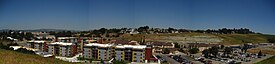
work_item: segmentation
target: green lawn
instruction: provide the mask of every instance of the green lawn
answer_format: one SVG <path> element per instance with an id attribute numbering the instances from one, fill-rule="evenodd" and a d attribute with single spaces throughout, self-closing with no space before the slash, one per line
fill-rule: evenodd
<path id="1" fill-rule="evenodd" d="M 255 64 L 275 64 L 275 56 L 274 56 L 272 57 L 271 57 L 262 61 L 261 61 Z"/>
<path id="2" fill-rule="evenodd" d="M 63 61 L 53 58 L 44 58 L 40 56 L 32 54 L 26 54 L 13 51 L 9 50 L 0 49 L 0 55 L 1 61 L 0 59 L 0 64 L 73 64 L 68 62 Z"/>

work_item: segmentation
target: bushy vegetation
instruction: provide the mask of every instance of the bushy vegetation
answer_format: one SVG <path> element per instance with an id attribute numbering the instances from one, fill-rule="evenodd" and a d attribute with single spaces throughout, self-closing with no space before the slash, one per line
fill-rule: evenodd
<path id="1" fill-rule="evenodd" d="M 28 40 L 34 39 L 34 37 L 32 33 L 30 32 L 22 33 L 24 32 L 9 30 L 11 31 L 8 31 L 0 32 L 0 38 L 2 38 L 4 40 L 8 40 L 7 37 L 10 37 L 21 40 L 22 42 L 23 39 L 27 39 Z"/>
<path id="2" fill-rule="evenodd" d="M 271 43 L 275 43 L 275 36 L 273 35 L 269 35 L 263 34 L 265 35 L 262 35 L 266 37 L 268 42 Z"/>
<path id="3" fill-rule="evenodd" d="M 190 50 L 189 48 L 189 53 L 194 54 L 198 53 L 199 51 L 199 49 L 197 48 L 191 48 Z"/>
<path id="4" fill-rule="evenodd" d="M 219 51 L 219 47 L 215 46 L 213 47 L 212 47 L 208 49 L 203 50 L 202 53 L 205 57 L 214 56 L 212 57 L 217 57 L 217 55 Z"/>
<path id="5" fill-rule="evenodd" d="M 9 47 L 11 46 L 15 46 L 19 44 L 13 43 L 9 43 L 11 44 L 3 45 L 1 42 L 0 44 L 0 49 L 10 50 L 22 53 L 29 54 L 36 54 L 34 53 L 36 52 L 32 51 L 22 48 L 18 48 L 20 49 L 15 50 L 12 48 Z"/>
<path id="6" fill-rule="evenodd" d="M 5 45 L 2 43 L 0 43 L 0 49 L 11 50 L 12 50 L 9 46 Z"/>
<path id="7" fill-rule="evenodd" d="M 115 60 L 114 59 L 113 64 L 127 64 L 127 62 L 123 61 Z"/>

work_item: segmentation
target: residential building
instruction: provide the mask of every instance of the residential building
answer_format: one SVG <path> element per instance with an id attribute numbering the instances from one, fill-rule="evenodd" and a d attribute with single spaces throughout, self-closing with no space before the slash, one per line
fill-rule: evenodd
<path id="1" fill-rule="evenodd" d="M 202 51 L 206 49 L 210 48 L 214 46 L 220 46 L 220 44 L 216 44 L 212 43 L 214 44 L 208 43 L 187 43 L 187 47 L 190 48 L 198 48 L 200 52 L 201 51 Z"/>
<path id="2" fill-rule="evenodd" d="M 171 49 L 171 50 L 175 48 L 175 47 L 174 43 L 164 42 L 149 42 L 148 45 L 152 45 L 153 49 L 153 53 L 163 53 L 164 51 L 162 50 L 167 49 Z"/>
<path id="3" fill-rule="evenodd" d="M 115 59 L 117 60 L 121 60 L 133 62 L 145 62 L 145 56 L 146 46 L 144 45 L 119 45 L 115 46 Z"/>
<path id="4" fill-rule="evenodd" d="M 69 43 L 74 42 L 78 42 L 78 39 L 80 38 L 74 37 L 55 37 L 57 38 L 56 42 L 60 42 Z"/>
<path id="5" fill-rule="evenodd" d="M 28 41 L 27 43 L 27 47 L 31 48 L 36 49 L 39 51 L 47 52 L 48 51 L 47 48 L 48 50 L 47 45 L 49 42 L 45 41 L 33 40 L 32 41 Z"/>
<path id="6" fill-rule="evenodd" d="M 59 56 L 73 56 L 77 54 L 77 47 L 76 43 L 70 43 L 58 42 L 54 42 L 56 43 L 52 43 L 48 44 L 48 48 L 49 46 L 48 51 L 48 52 L 52 54 L 52 55 Z"/>
<path id="7" fill-rule="evenodd" d="M 85 44 L 84 47 L 83 57 L 86 58 L 90 58 L 98 60 L 111 60 L 111 59 L 127 61 L 132 62 L 145 62 L 145 60 L 151 60 L 152 56 L 152 51 L 151 47 L 149 47 L 145 45 L 121 45 L 107 44 L 91 43 L 87 44 Z"/>
<path id="8" fill-rule="evenodd" d="M 92 43 L 88 43 L 90 44 L 85 44 L 83 50 L 84 48 L 83 54 L 84 58 L 90 58 L 98 60 L 108 60 L 112 59 L 112 53 L 113 55 L 112 50 L 112 48 L 113 44 L 106 44 Z"/>

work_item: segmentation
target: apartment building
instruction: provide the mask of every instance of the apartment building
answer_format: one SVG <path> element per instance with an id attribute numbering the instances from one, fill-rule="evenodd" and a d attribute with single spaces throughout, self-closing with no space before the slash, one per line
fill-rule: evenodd
<path id="1" fill-rule="evenodd" d="M 47 51 L 48 48 L 47 47 L 48 42 L 46 41 L 32 40 L 33 41 L 28 41 L 27 43 L 27 47 L 35 49 L 38 51 L 48 52 Z"/>
<path id="2" fill-rule="evenodd" d="M 57 37 L 57 38 L 56 42 L 60 42 L 69 43 L 74 42 L 78 42 L 78 39 L 80 38 L 74 37 Z"/>
<path id="3" fill-rule="evenodd" d="M 83 54 L 84 58 L 91 58 L 99 60 L 108 60 L 112 59 L 113 55 L 113 51 L 112 48 L 113 44 L 103 44 L 95 43 L 92 43 L 84 45 L 84 49 L 83 47 L 84 51 Z"/>
<path id="4" fill-rule="evenodd" d="M 144 45 L 118 45 L 116 46 L 115 47 L 115 54 L 114 52 L 115 56 L 116 61 L 117 60 L 121 60 L 133 62 L 145 62 L 145 56 L 146 46 Z"/>
<path id="5" fill-rule="evenodd" d="M 84 50 L 83 54 L 84 58 L 91 58 L 99 60 L 108 60 L 112 59 L 119 60 L 134 62 L 145 62 L 145 60 L 150 60 L 150 59 L 152 56 L 152 51 L 151 47 L 147 47 L 146 45 L 121 45 L 107 44 L 92 43 L 84 45 Z M 148 56 L 147 58 L 145 57 Z"/>
<path id="6" fill-rule="evenodd" d="M 77 54 L 77 47 L 76 43 L 69 43 L 59 42 L 56 42 L 48 44 L 48 52 L 52 54 L 52 55 L 59 56 L 73 56 Z"/>

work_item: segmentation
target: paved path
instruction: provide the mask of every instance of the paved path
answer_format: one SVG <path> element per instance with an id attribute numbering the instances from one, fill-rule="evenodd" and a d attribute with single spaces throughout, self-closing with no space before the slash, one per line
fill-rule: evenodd
<path id="1" fill-rule="evenodd" d="M 156 54 L 160 56 L 168 62 L 168 63 L 173 64 L 180 64 L 180 63 L 171 58 L 166 55 L 162 54 Z"/>

